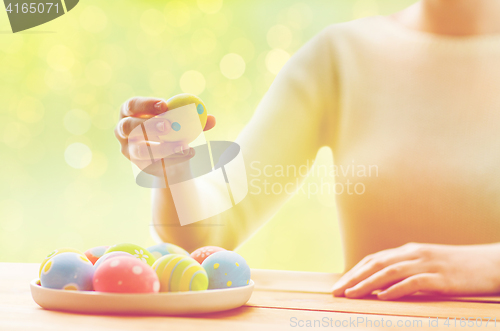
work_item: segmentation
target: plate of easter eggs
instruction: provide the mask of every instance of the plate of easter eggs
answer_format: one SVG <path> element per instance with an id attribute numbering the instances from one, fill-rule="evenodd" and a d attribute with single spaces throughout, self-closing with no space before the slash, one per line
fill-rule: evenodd
<path id="1" fill-rule="evenodd" d="M 190 254 L 180 247 L 166 242 L 146 248 L 128 242 L 111 246 L 101 246 L 90 249 L 83 253 L 73 248 L 61 248 L 52 252 L 42 261 L 39 272 L 39 278 L 32 280 L 30 286 L 33 300 L 44 309 L 90 314 L 153 315 L 190 315 L 224 311 L 240 307 L 248 301 L 252 293 L 254 284 L 250 277 L 250 269 L 243 257 L 236 253 L 216 246 L 201 247 Z"/>

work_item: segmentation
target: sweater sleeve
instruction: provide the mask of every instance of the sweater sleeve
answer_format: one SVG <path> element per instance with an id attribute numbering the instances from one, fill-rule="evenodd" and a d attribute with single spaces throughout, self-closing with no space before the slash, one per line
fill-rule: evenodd
<path id="1" fill-rule="evenodd" d="M 220 221 L 226 224 L 223 237 L 215 241 L 224 243 L 225 247 L 235 247 L 241 243 L 272 217 L 300 186 L 307 175 L 306 167 L 311 166 L 319 148 L 327 144 L 332 138 L 338 99 L 335 63 L 330 30 L 326 29 L 314 37 L 292 56 L 279 73 L 257 108 L 251 120 L 238 137 L 236 142 L 240 145 L 245 162 L 249 187 L 249 192 L 245 199 L 236 206 L 220 215 Z"/>
<path id="2" fill-rule="evenodd" d="M 332 44 L 332 34 L 326 29 L 314 37 L 292 56 L 279 73 L 257 108 L 251 120 L 235 141 L 240 145 L 244 161 L 248 180 L 248 194 L 241 202 L 220 214 L 198 222 L 199 235 L 204 244 L 217 245 L 230 249 L 234 249 L 265 224 L 300 187 L 320 147 L 327 144 L 333 134 L 334 120 L 338 102 L 335 63 Z M 197 189 L 199 194 L 209 194 L 217 200 L 225 189 L 209 183 L 205 183 Z"/>

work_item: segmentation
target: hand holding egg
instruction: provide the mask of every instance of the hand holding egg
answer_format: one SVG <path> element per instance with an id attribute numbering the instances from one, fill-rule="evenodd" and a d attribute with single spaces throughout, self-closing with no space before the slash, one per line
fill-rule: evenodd
<path id="1" fill-rule="evenodd" d="M 190 136 L 184 134 L 196 123 L 192 120 L 185 123 L 180 119 L 176 120 L 173 115 L 179 115 L 176 109 L 185 106 L 194 105 L 198 121 L 197 125 L 202 127 L 203 132 L 215 127 L 215 117 L 207 114 L 205 106 L 201 100 L 194 95 L 182 94 L 171 98 L 167 102 L 161 99 L 136 97 L 129 100 L 122 105 L 120 112 L 120 120 L 115 129 L 115 134 L 121 145 L 122 154 L 144 171 L 156 176 L 163 177 L 163 170 L 159 161 L 161 158 L 170 165 L 187 161 L 194 156 L 194 151 L 188 147 Z M 146 141 L 143 131 L 148 132 Z"/>

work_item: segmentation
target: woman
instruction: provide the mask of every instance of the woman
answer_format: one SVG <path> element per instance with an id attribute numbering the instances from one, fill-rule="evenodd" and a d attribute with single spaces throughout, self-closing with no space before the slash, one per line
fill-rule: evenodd
<path id="1" fill-rule="evenodd" d="M 495 0 L 423 0 L 389 17 L 376 16 L 328 27 L 297 52 L 284 67 L 263 99 L 251 121 L 238 138 L 248 169 L 251 164 L 293 166 L 298 168 L 314 158 L 320 146 L 331 147 L 337 165 L 357 164 L 378 165 L 378 176 L 364 178 L 364 194 L 339 194 L 336 201 L 339 214 L 347 272 L 333 287 L 333 295 L 360 298 L 379 289 L 378 299 L 391 300 L 420 291 L 454 295 L 500 293 L 500 69 L 500 2 Z M 154 189 L 153 198 L 154 223 L 159 236 L 165 241 L 174 242 L 190 249 L 206 244 L 218 245 L 232 249 L 246 239 L 271 217 L 291 195 L 285 193 L 266 195 L 250 195 L 234 208 L 191 226 L 179 227 L 170 191 L 166 189 Z M 158 99 L 134 98 L 122 106 L 122 119 L 115 131 L 127 157 L 138 160 L 142 146 L 132 146 L 130 156 L 127 138 L 131 130 L 147 118 L 165 111 L 165 101 Z M 152 142 L 152 146 L 168 155 L 171 150 L 182 150 L 173 159 L 190 159 L 194 153 L 171 143 Z M 271 183 L 285 184 L 302 178 L 301 174 L 292 172 L 275 178 L 265 178 Z M 356 174 L 345 174 L 338 182 L 347 182 Z M 209 117 L 206 130 L 215 126 L 215 118 Z M 159 132 L 168 131 L 168 125 L 158 123 Z M 198 226 L 215 224 L 226 226 Z"/>

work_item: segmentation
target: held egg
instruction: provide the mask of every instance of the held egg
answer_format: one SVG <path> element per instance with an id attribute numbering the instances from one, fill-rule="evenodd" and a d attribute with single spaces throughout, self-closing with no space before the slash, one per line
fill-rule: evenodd
<path id="1" fill-rule="evenodd" d="M 66 290 L 89 291 L 93 289 L 92 280 L 93 282 L 94 269 L 92 263 L 84 256 L 78 253 L 72 252 L 66 252 L 55 255 L 44 264 L 40 278 L 41 286 L 46 288 Z"/>
<path id="2" fill-rule="evenodd" d="M 196 106 L 196 110 L 199 116 L 201 127 L 204 128 L 206 124 L 207 120 L 207 113 L 206 108 L 203 102 L 200 98 L 195 95 L 187 93 L 183 93 L 172 97 L 166 101 L 167 105 L 167 111 L 184 106 L 189 104 L 193 104 Z"/>
<path id="3" fill-rule="evenodd" d="M 206 258 L 202 264 L 207 273 L 209 281 L 209 289 L 220 289 L 244 286 L 249 284 L 250 278 L 250 269 L 245 260 L 245 259 L 238 254 L 232 251 L 219 251 Z"/>
<path id="4" fill-rule="evenodd" d="M 190 256 L 188 252 L 182 248 L 173 244 L 167 243 L 161 243 L 156 245 L 148 247 L 147 250 L 152 253 L 153 256 L 157 259 L 165 255 L 172 254 L 177 254 Z"/>
<path id="5" fill-rule="evenodd" d="M 121 256 L 124 256 L 133 257 L 132 255 L 126 252 L 118 251 L 116 252 L 112 252 L 105 254 L 100 258 L 98 259 L 94 265 L 95 270 L 96 269 L 105 261 L 109 259 Z"/>
<path id="6" fill-rule="evenodd" d="M 202 264 L 205 259 L 212 254 L 221 251 L 225 251 L 225 249 L 220 247 L 214 246 L 207 246 L 196 249 L 189 255 L 199 263 Z"/>
<path id="7" fill-rule="evenodd" d="M 198 291 L 205 290 L 208 288 L 208 281 L 207 274 L 201 265 L 189 256 L 176 254 L 169 254 L 162 257 L 156 261 L 153 267 L 160 281 L 160 292 Z"/>
<path id="8" fill-rule="evenodd" d="M 122 243 L 110 247 L 106 250 L 105 254 L 118 251 L 126 252 L 132 255 L 136 258 L 145 262 L 151 266 L 156 260 L 153 255 L 149 251 L 142 247 L 134 244 L 128 243 Z"/>
<path id="9" fill-rule="evenodd" d="M 56 255 L 66 252 L 72 252 L 77 253 L 81 255 L 85 255 L 80 251 L 73 248 L 65 247 L 64 248 L 60 248 L 55 250 L 48 254 L 42 262 L 39 269 L 39 277 L 41 276 L 42 270 L 46 262 L 50 259 Z"/>
<path id="10" fill-rule="evenodd" d="M 151 267 L 146 263 L 134 257 L 122 256 L 106 260 L 96 269 L 93 280 L 93 284 L 95 291 L 117 293 L 158 293 L 160 286 L 158 277 Z"/>
<path id="11" fill-rule="evenodd" d="M 84 252 L 85 255 L 89 260 L 92 264 L 95 264 L 98 259 L 103 256 L 105 252 L 109 247 L 110 246 L 97 246 L 99 247 L 94 247 Z"/>
<path id="12" fill-rule="evenodd" d="M 166 101 L 167 107 L 167 111 L 164 113 L 156 116 L 155 119 L 161 118 L 167 120 L 170 124 L 171 130 L 165 135 L 157 136 L 165 141 L 183 142 L 187 144 L 193 141 L 202 133 L 207 121 L 207 110 L 202 100 L 194 95 L 185 93 L 174 96 Z"/>

